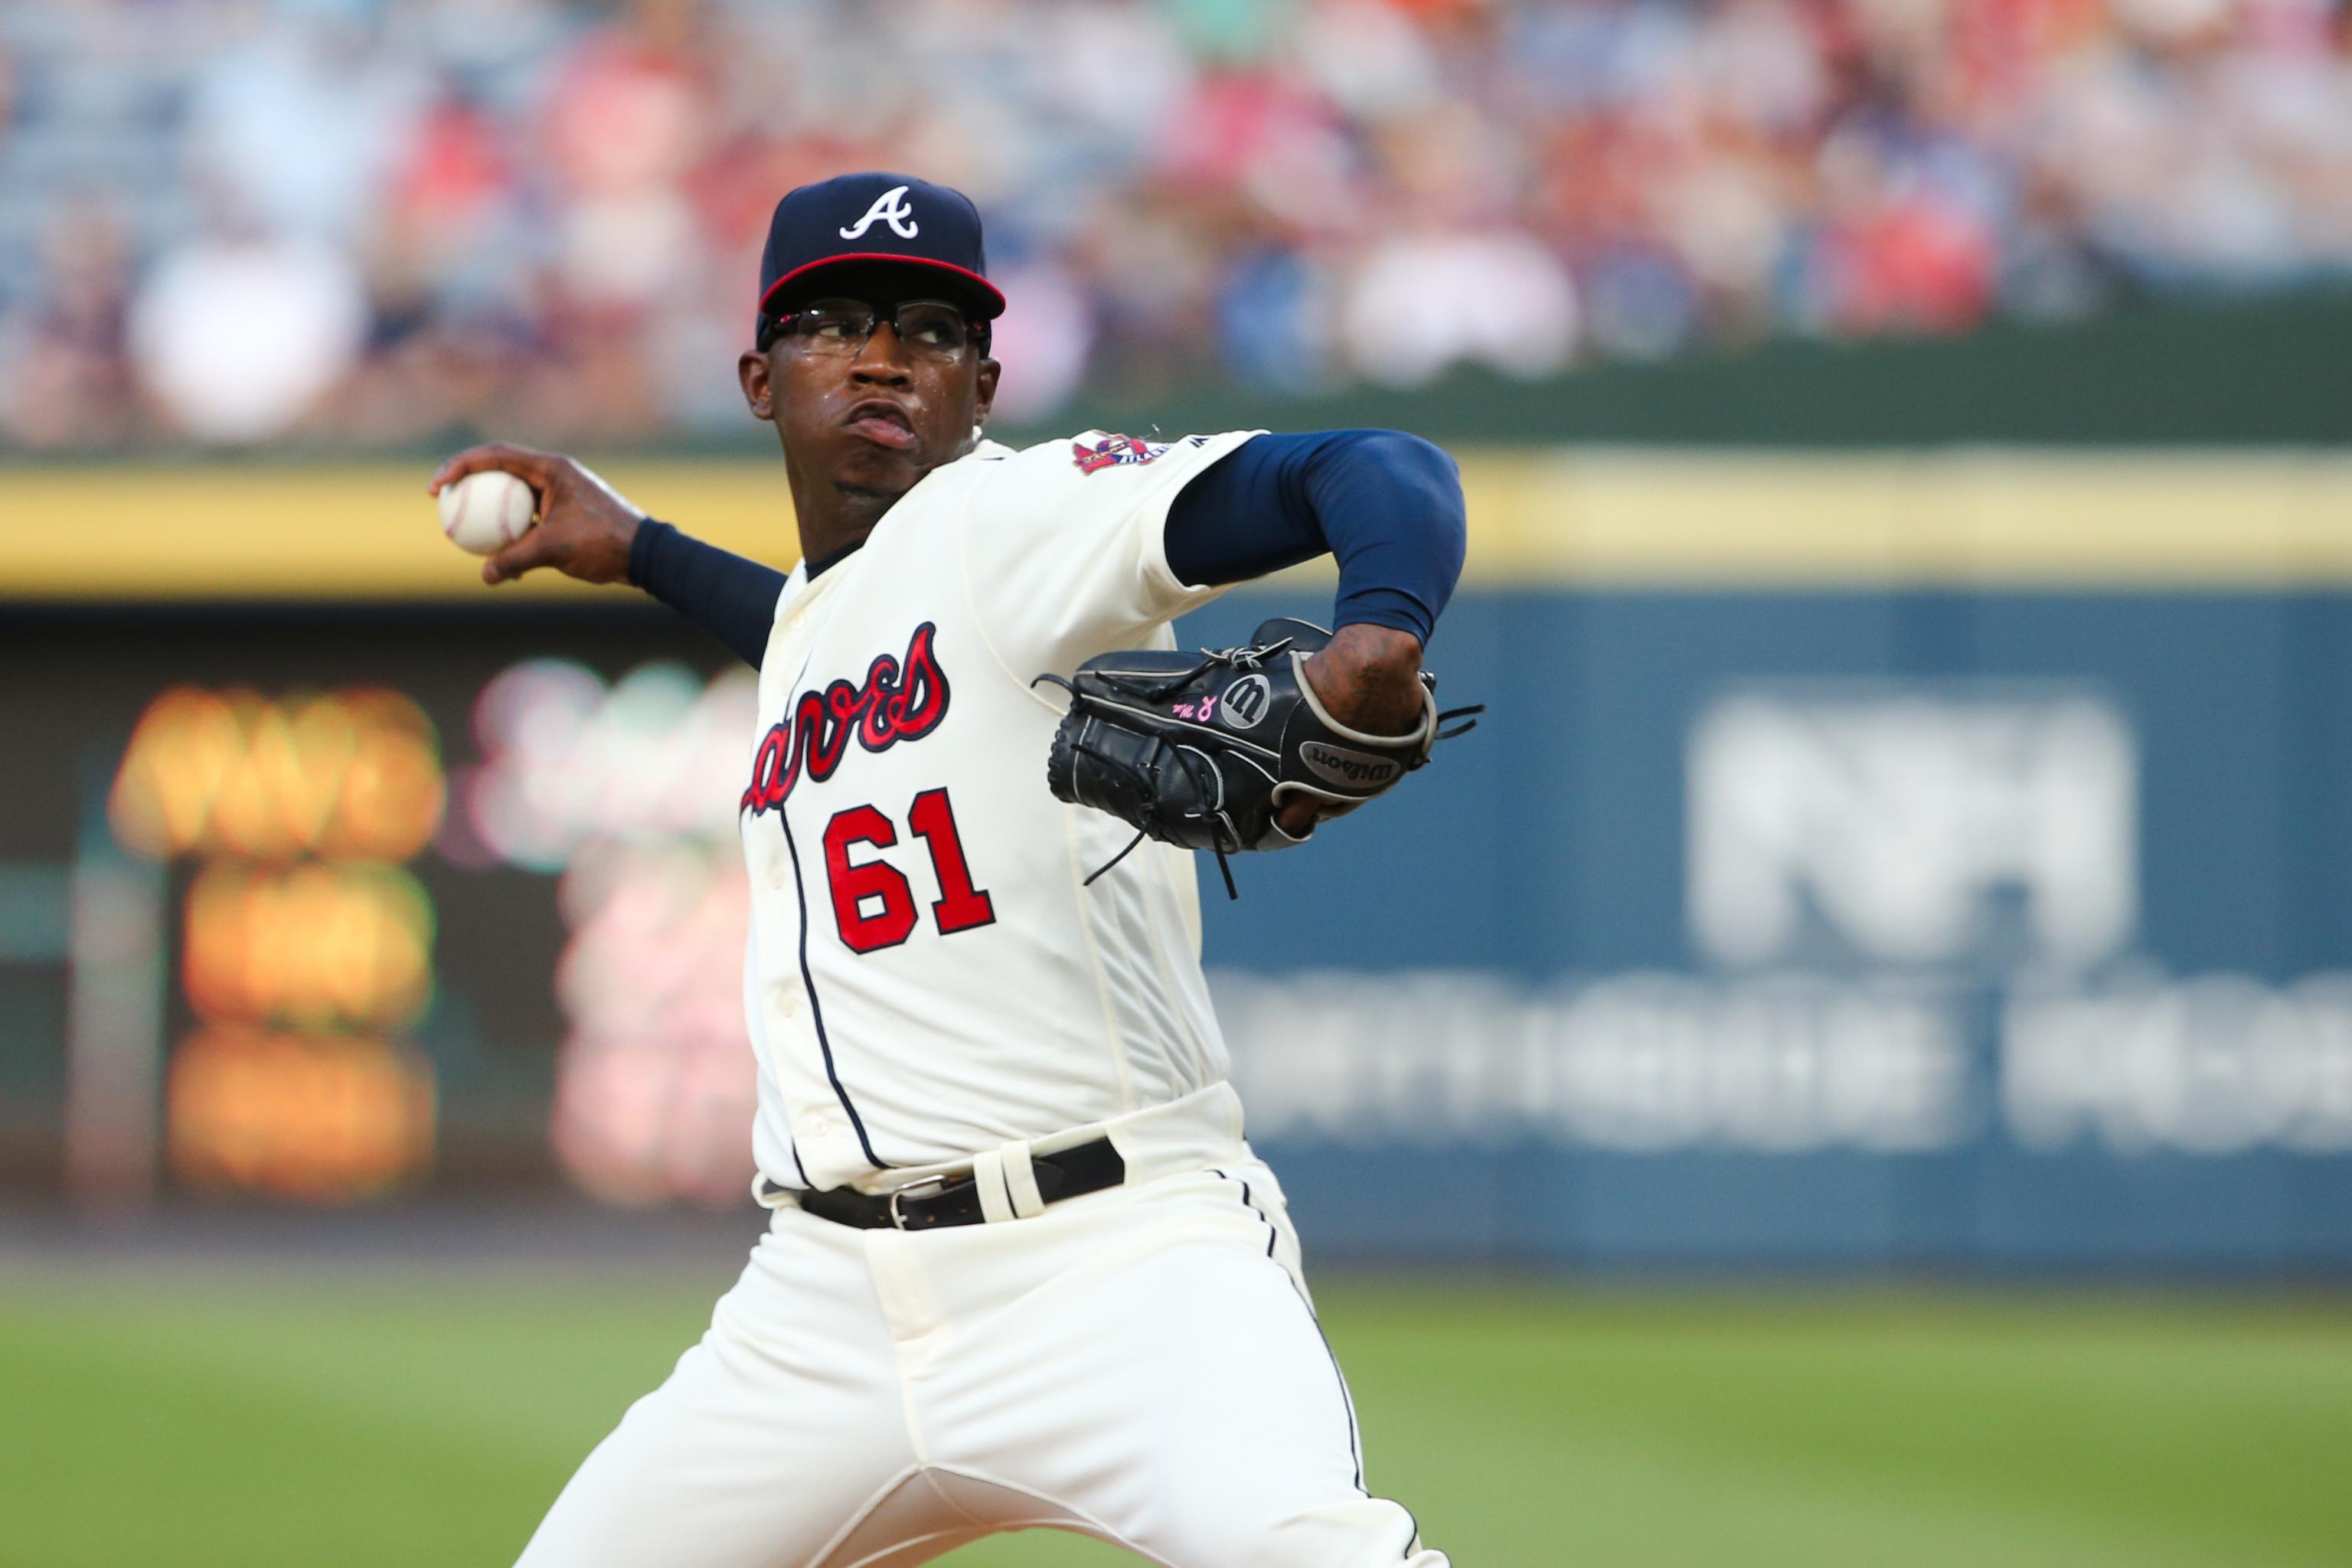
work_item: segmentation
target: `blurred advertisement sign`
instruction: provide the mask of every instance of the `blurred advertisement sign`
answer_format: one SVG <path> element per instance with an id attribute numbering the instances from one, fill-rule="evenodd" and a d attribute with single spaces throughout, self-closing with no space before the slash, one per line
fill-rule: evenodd
<path id="1" fill-rule="evenodd" d="M 2281 986 L 2226 973 L 2170 981 L 2133 952 L 2140 886 L 2137 742 L 2116 701 L 2082 687 L 1840 680 L 1743 686 L 1702 706 L 1685 745 L 1685 910 L 1701 972 L 1612 973 L 1536 986 L 1477 973 L 1218 975 L 1216 994 L 1255 1132 L 1370 1144 L 1394 1141 L 1502 1145 L 1530 1138 L 1609 1151 L 1922 1152 L 1958 1148 L 1993 1131 L 2026 1149 L 2228 1154 L 2263 1147 L 2310 1152 L 2352 1149 L 2352 976 L 2327 974 Z M 1974 1070 L 1983 1018 L 1993 1036 L 1984 1082 Z"/>
<path id="2" fill-rule="evenodd" d="M 1702 952 L 1727 965 L 1833 960 L 1927 965 L 2000 957 L 2005 935 L 2009 955 L 2074 966 L 2112 956 L 2131 939 L 2137 913 L 2137 755 L 2129 723 L 2109 700 L 2085 691 L 2008 692 L 1917 685 L 1759 688 L 1723 698 L 1700 715 L 1687 742 L 1687 905 L 1691 929 Z M 1997 900 L 2006 894 L 2016 902 L 2016 932 L 1996 931 Z"/>
<path id="3" fill-rule="evenodd" d="M 559 1051 L 550 1134 L 565 1171 L 584 1189 L 610 1202 L 646 1205 L 680 1198 L 719 1207 L 742 1200 L 751 1175 L 751 1126 L 755 1107 L 754 1063 L 744 1021 L 742 965 L 749 919 L 749 886 L 732 835 L 723 845 L 687 841 L 656 847 L 608 845 L 583 853 L 564 874 L 559 895 L 569 933 L 556 975 L 557 998 L 570 1026 Z"/>
<path id="4" fill-rule="evenodd" d="M 109 805 L 116 835 L 124 846 L 155 859 L 203 853 L 281 862 L 311 854 L 328 859 L 404 861 L 425 846 L 441 816 L 445 787 L 432 723 L 412 700 L 394 690 L 370 688 L 270 700 L 252 690 L 173 687 L 158 695 L 142 713 L 116 776 Z"/>
<path id="5" fill-rule="evenodd" d="M 1504 1146 L 1531 1138 L 1598 1150 L 1648 1152 L 1713 1148 L 1770 1154 L 1839 1149 L 1909 1153 L 1961 1148 L 1992 1130 L 2027 1149 L 2228 1155 L 2264 1147 L 2305 1153 L 2352 1151 L 2352 974 L 2326 974 L 2281 988 L 2227 974 L 2172 982 L 2143 974 L 2090 987 L 2040 983 L 2017 988 L 1999 1008 L 1990 1092 L 1977 1086 L 1969 991 L 1894 976 L 1630 974 L 1538 990 L 1459 971 L 1399 975 L 1327 974 L 1270 980 L 1228 972 L 1214 976 L 1216 996 L 1255 1135 L 1317 1137 L 1367 1147 L 1396 1143 Z"/>
<path id="6" fill-rule="evenodd" d="M 204 1030 L 181 1041 L 171 1060 L 166 1096 L 169 1153 L 174 1172 L 193 1186 L 240 1188 L 310 1202 L 341 1202 L 374 1194 L 418 1173 L 431 1160 L 435 1129 L 434 1078 L 429 1062 L 411 1047 L 377 1037 L 287 1033 L 231 1027 Z"/>
<path id="7" fill-rule="evenodd" d="M 1940 990 L 1902 980 L 1846 981 L 1795 974 L 1733 981 L 1662 973 L 1630 974 L 1530 993 L 1498 978 L 1443 972 L 1404 976 L 1321 974 L 1270 981 L 1222 971 L 1212 979 L 1254 1136 L 1318 1136 L 1351 1143 L 1507 1144 L 1532 1138 L 1634 1152 L 1720 1146 L 1776 1153 L 1836 1148 L 1909 1152 L 1949 1147 L 1970 1132 L 1966 1035 Z"/>
<path id="8" fill-rule="evenodd" d="M 462 820 L 481 856 L 546 873 L 561 870 L 583 850 L 602 843 L 733 839 L 737 795 L 726 785 L 740 771 L 753 729 L 757 685 L 751 670 L 738 668 L 706 680 L 675 661 L 660 660 L 635 666 L 610 684 L 585 665 L 570 659 L 533 658 L 509 666 L 487 681 L 473 707 L 472 728 L 481 762 L 459 772 Z M 444 844 L 462 858 L 465 840 Z"/>
<path id="9" fill-rule="evenodd" d="M 446 789 L 435 727 L 413 699 L 380 686 L 284 694 L 177 685 L 156 695 L 141 712 L 106 795 L 113 841 L 150 863 L 189 865 L 180 921 L 179 1003 L 194 1022 L 170 1049 L 164 1074 L 163 1138 L 173 1170 L 187 1184 L 325 1203 L 367 1196 L 423 1175 L 431 1166 L 436 1139 L 435 1078 L 429 1061 L 398 1037 L 422 1018 L 435 994 L 435 908 L 423 884 L 400 864 L 423 851 L 442 817 Z M 108 991 L 146 1018 L 140 1029 L 81 1030 L 68 1043 L 79 1081 L 93 1082 L 100 1061 L 141 1100 L 152 1096 L 158 1045 L 154 1003 L 111 984 Z M 78 1146 L 104 1149 L 120 1173 L 145 1169 L 154 1152 L 116 1134 L 82 1139 L 69 1121 L 68 1159 L 78 1184 L 102 1189 L 112 1177 Z"/>
<path id="10" fill-rule="evenodd" d="M 2224 973 L 2170 983 L 2151 975 L 2126 974 L 2097 986 L 2027 985 L 2011 994 L 2001 1022 L 2000 1092 L 2003 1121 L 2011 1135 L 2029 1149 L 2060 1150 L 2086 1142 L 2122 1153 L 2169 1151 L 2216 1157 L 2265 1147 L 2308 1153 L 2352 1151 L 2352 974 L 2322 974 L 2282 988 Z"/>
<path id="11" fill-rule="evenodd" d="M 406 1027 L 422 1014 L 432 994 L 434 910 L 420 883 L 401 868 L 369 863 L 310 863 L 285 869 L 231 863 L 208 865 L 198 872 L 187 895 L 182 981 L 190 1007 L 204 1019 L 229 1021 L 278 1020 L 316 1029 Z"/>
<path id="12" fill-rule="evenodd" d="M 437 728 L 415 697 L 377 684 L 275 691 L 189 681 L 148 690 L 83 824 L 89 844 L 71 879 L 13 868 L 29 958 L 66 963 L 74 981 L 63 1124 L 68 1189 L 93 1206 L 142 1202 L 160 1166 L 187 1187 L 330 1204 L 391 1192 L 432 1172 L 445 1117 L 439 1097 L 478 1084 L 501 1047 L 553 1058 L 553 1085 L 531 1113 L 553 1163 L 584 1191 L 615 1204 L 740 1203 L 749 1180 L 753 1068 L 740 1013 L 740 958 L 749 913 L 729 787 L 751 730 L 753 684 L 747 670 L 708 679 L 670 659 L 641 660 L 609 680 L 577 660 L 532 657 L 473 666 L 458 716 L 476 754 L 445 774 Z M 484 877 L 511 868 L 537 887 L 523 912 L 562 933 L 551 964 L 530 934 L 464 908 L 465 936 L 447 947 L 434 888 L 470 907 L 491 892 Z M 512 1021 L 487 1038 L 478 1019 L 492 1007 Z"/>
<path id="13" fill-rule="evenodd" d="M 729 780 L 739 774 L 753 728 L 756 689 L 751 671 L 738 668 L 707 680 L 667 660 L 638 665 L 610 684 L 582 664 L 535 658 L 506 668 L 483 688 L 472 721 L 482 761 L 459 775 L 457 832 L 444 839 L 448 853 L 560 874 L 555 900 L 567 933 L 553 979 L 566 1029 L 558 1051 L 549 1137 L 565 1172 L 583 1189 L 606 1201 L 641 1205 L 681 1199 L 714 1205 L 740 1202 L 751 1180 L 754 1064 L 742 1015 L 742 967 L 750 910 Z"/>
<path id="14" fill-rule="evenodd" d="M 2352 1261 L 2352 595 L 2162 592 L 1619 591 L 1465 595 L 1447 613 L 1444 679 L 1496 718 L 1326 845 L 1241 867 L 1244 901 L 1204 900 L 1205 945 L 1238 1084 L 1303 1218 L 1333 1247 L 1577 1258 L 2335 1268 Z M 269 622 L 58 618 L 33 642 L 50 669 L 11 689 L 26 766 L 0 773 L 0 1181 L 96 1210 L 135 1204 L 153 1185 L 314 1203 L 555 1184 L 618 1205 L 743 1203 L 753 1074 L 740 1016 L 745 896 L 734 812 L 753 704 L 751 677 L 659 615 L 449 616 L 422 637 L 413 610 L 343 608 Z M 1179 626 L 1185 646 L 1230 646 L 1270 608 L 1237 594 Z"/>

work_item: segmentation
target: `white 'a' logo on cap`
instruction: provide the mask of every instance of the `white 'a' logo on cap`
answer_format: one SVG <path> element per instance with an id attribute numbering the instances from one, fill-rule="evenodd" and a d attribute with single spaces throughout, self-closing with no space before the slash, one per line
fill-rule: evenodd
<path id="1" fill-rule="evenodd" d="M 860 238 L 877 221 L 887 221 L 892 231 L 903 238 L 916 238 L 919 231 L 910 205 L 905 201 L 908 186 L 902 184 L 888 191 L 876 200 L 856 225 L 842 228 L 837 232 L 844 240 Z"/>

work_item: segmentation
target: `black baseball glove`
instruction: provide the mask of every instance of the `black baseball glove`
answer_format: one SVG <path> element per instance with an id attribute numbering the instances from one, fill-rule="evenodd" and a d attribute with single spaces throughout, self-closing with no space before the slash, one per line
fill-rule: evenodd
<path id="1" fill-rule="evenodd" d="M 1067 689 L 1073 699 L 1049 751 L 1047 779 L 1055 798 L 1108 811 L 1138 828 L 1137 839 L 1089 879 L 1100 876 L 1145 837 L 1216 854 L 1231 896 L 1238 896 L 1224 858 L 1234 852 L 1285 848 L 1301 842 L 1276 825 L 1276 816 L 1290 800 L 1305 796 L 1323 803 L 1323 816 L 1340 816 L 1384 792 L 1428 760 L 1435 742 L 1466 732 L 1475 721 L 1447 731 L 1443 724 L 1481 711 L 1483 706 L 1437 711 L 1434 676 L 1423 672 L 1423 718 L 1412 732 L 1387 737 L 1366 734 L 1339 722 L 1326 711 L 1300 671 L 1307 658 L 1328 643 L 1332 634 L 1304 621 L 1279 617 L 1260 626 L 1248 647 L 1194 654 L 1141 649 L 1100 655 L 1080 665 L 1073 680 L 1051 674 L 1036 678 Z"/>

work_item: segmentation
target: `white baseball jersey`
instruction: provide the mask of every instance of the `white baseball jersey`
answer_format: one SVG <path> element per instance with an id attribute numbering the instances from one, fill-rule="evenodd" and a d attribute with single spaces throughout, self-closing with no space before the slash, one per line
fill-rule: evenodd
<path id="1" fill-rule="evenodd" d="M 745 997 L 760 1070 L 755 1154 L 764 1179 L 787 1188 L 896 1184 L 877 1172 L 957 1163 L 985 1149 L 1105 1121 L 1222 1082 L 1228 1064 L 1201 970 L 1198 889 L 1190 852 L 1148 843 L 1088 888 L 1083 880 L 1123 848 L 1132 831 L 1109 815 L 1057 802 L 1046 788 L 1046 758 L 1066 698 L 1032 679 L 1117 647 L 1173 647 L 1169 620 L 1216 594 L 1176 580 L 1162 548 L 1165 515 L 1182 485 L 1255 432 L 1152 442 L 1094 432 L 1017 452 L 992 442 L 928 475 L 887 512 L 862 548 L 811 582 L 804 564 L 788 578 L 761 671 L 759 734 L 740 816 L 754 903 Z"/>

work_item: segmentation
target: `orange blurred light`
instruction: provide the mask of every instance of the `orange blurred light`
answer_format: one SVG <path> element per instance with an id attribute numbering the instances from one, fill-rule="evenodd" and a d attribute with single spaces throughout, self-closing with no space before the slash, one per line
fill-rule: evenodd
<path id="1" fill-rule="evenodd" d="M 172 1166 L 182 1179 L 198 1186 L 240 1188 L 320 1203 L 344 1202 L 379 1193 L 423 1172 L 431 1163 L 435 1138 L 435 1088 L 430 1062 L 411 1047 L 373 1037 L 318 1037 L 228 1028 L 205 1030 L 184 1040 L 172 1059 L 166 1094 L 167 1140 Z"/>
<path id="2" fill-rule="evenodd" d="M 294 712 L 247 691 L 234 691 L 227 698 L 237 711 L 246 743 L 239 765 L 231 773 L 215 805 L 209 846 L 264 859 L 289 859 L 318 841 L 334 801 L 351 752 L 351 727 L 331 700 L 308 703 Z"/>
<path id="3" fill-rule="evenodd" d="M 434 915 L 429 897 L 413 877 L 394 867 L 311 864 L 283 871 L 215 863 L 200 872 L 188 892 L 182 981 L 191 1006 L 209 1022 L 276 1022 L 308 1027 L 404 1027 L 420 1016 L 432 997 Z"/>
<path id="4" fill-rule="evenodd" d="M 152 701 L 134 731 L 110 794 L 110 813 L 119 840 L 157 859 L 194 852 L 228 852 L 265 860 L 288 860 L 307 852 L 383 860 L 403 860 L 422 849 L 438 826 L 446 788 L 431 721 L 411 700 L 388 689 L 366 688 L 273 700 L 243 689 L 217 692 L 174 687 Z"/>
<path id="5" fill-rule="evenodd" d="M 352 744 L 342 773 L 334 813 L 315 847 L 322 855 L 391 861 L 404 860 L 425 846 L 440 823 L 446 791 L 435 731 L 428 717 L 407 697 L 385 689 L 364 689 L 342 692 L 337 697 L 352 725 Z"/>
<path id="6" fill-rule="evenodd" d="M 191 847 L 204 833 L 218 794 L 231 769 L 243 757 L 244 741 L 235 712 L 218 694 L 192 688 L 173 688 L 152 700 L 136 725 L 110 792 L 110 816 L 119 842 L 154 859 L 168 858 Z"/>

